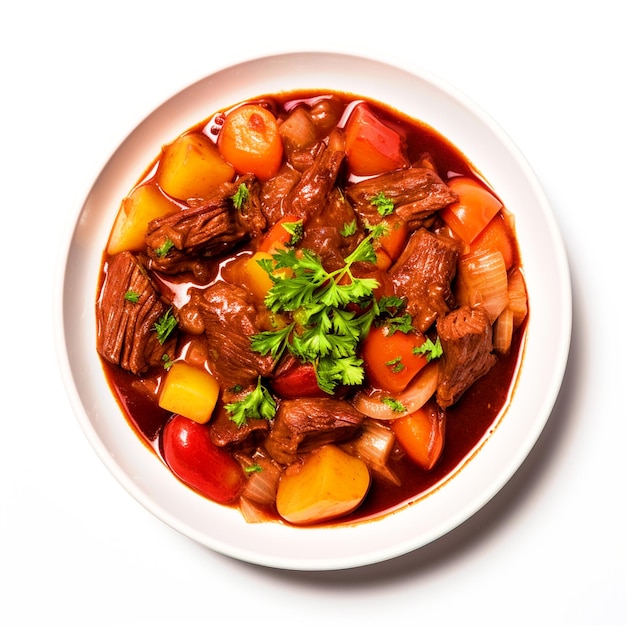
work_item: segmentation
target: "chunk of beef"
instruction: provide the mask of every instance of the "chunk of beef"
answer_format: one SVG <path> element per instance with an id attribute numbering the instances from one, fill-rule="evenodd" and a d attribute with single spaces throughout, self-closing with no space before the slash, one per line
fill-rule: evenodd
<path id="1" fill-rule="evenodd" d="M 290 166 L 284 165 L 277 175 L 262 184 L 260 196 L 261 209 L 270 227 L 277 222 L 286 214 L 285 207 L 285 201 L 293 188 L 300 179 L 301 174 Z"/>
<path id="2" fill-rule="evenodd" d="M 463 306 L 437 321 L 437 331 L 444 351 L 440 361 L 439 380 L 436 395 L 437 402 L 443 409 L 458 401 L 461 395 L 479 378 L 488 372 L 497 360 L 492 351 L 492 328 L 486 310 L 482 307 Z"/>
<path id="3" fill-rule="evenodd" d="M 245 387 L 256 384 L 258 376 L 268 376 L 272 371 L 275 364 L 272 356 L 263 356 L 251 349 L 250 337 L 260 332 L 257 320 L 257 310 L 250 300 L 248 292 L 239 286 L 223 282 L 217 282 L 203 292 L 193 291 L 189 302 L 181 308 L 180 319 L 193 319 L 195 324 L 194 332 L 204 332 L 207 338 L 209 366 L 224 389 L 238 385 Z M 192 308 L 199 313 L 193 315 Z"/>
<path id="4" fill-rule="evenodd" d="M 457 200 L 457 196 L 430 167 L 412 167 L 406 169 L 398 170 L 361 181 L 347 188 L 346 192 L 348 197 L 363 220 L 371 224 L 379 223 L 381 217 L 377 210 L 376 206 L 372 205 L 372 199 L 381 192 L 394 203 L 395 208 L 394 213 L 409 225 L 412 230 L 418 227 L 427 216 Z"/>
<path id="5" fill-rule="evenodd" d="M 415 328 L 424 332 L 440 317 L 449 312 L 454 305 L 454 299 L 451 287 L 451 283 L 455 275 L 459 250 L 458 244 L 450 238 L 436 234 L 422 228 L 412 233 L 403 252 L 390 269 L 389 273 L 396 295 L 406 298 L 406 310 L 412 316 Z"/>
<path id="6" fill-rule="evenodd" d="M 191 271 L 201 280 L 207 278 L 203 273 L 202 258 L 218 256 L 231 249 L 242 241 L 258 236 L 267 225 L 261 209 L 259 185 L 254 177 L 248 176 L 233 183 L 223 184 L 208 198 L 197 205 L 168 216 L 156 219 L 149 223 L 146 236 L 147 252 L 150 259 L 150 267 L 167 274 Z M 241 184 L 245 184 L 249 192 L 248 201 L 240 208 L 235 207 L 232 199 Z M 169 249 L 163 247 L 171 245 Z"/>
<path id="7" fill-rule="evenodd" d="M 244 425 L 238 426 L 230 417 L 224 406 L 224 404 L 242 399 L 254 389 L 251 387 L 227 399 L 224 397 L 224 403 L 218 407 L 210 422 L 210 437 L 213 443 L 220 447 L 225 447 L 233 445 L 240 445 L 247 441 L 253 446 L 259 435 L 263 436 L 269 431 L 270 425 L 269 421 L 265 419 L 248 419 Z"/>
<path id="8" fill-rule="evenodd" d="M 107 264 L 105 278 L 100 297 L 97 303 L 97 320 L 98 324 L 97 349 L 100 355 L 108 361 L 136 374 L 144 373 L 149 367 L 162 363 L 163 356 L 167 353 L 172 356 L 176 341 L 175 334 L 161 344 L 154 328 L 156 322 L 165 315 L 169 308 L 162 300 L 145 269 L 131 252 L 121 252 L 113 257 Z"/>
<path id="9" fill-rule="evenodd" d="M 354 436 L 361 426 L 364 416 L 346 401 L 332 398 L 302 398 L 291 400 L 282 400 L 273 422 L 270 434 L 264 443 L 269 454 L 279 463 L 286 464 L 293 462 L 299 454 L 305 453 L 323 444 L 343 442 Z"/>
<path id="10" fill-rule="evenodd" d="M 301 247 L 313 250 L 320 258 L 326 270 L 332 272 L 345 264 L 344 260 L 358 243 L 358 236 L 348 237 L 340 234 L 345 225 L 351 223 L 356 217 L 353 209 L 339 190 L 333 189 L 329 194 L 326 204 L 323 209 L 309 220 L 305 229 Z"/>
<path id="11" fill-rule="evenodd" d="M 297 183 L 293 187 L 285 200 L 284 209 L 285 214 L 290 214 L 302 219 L 306 220 L 324 209 L 330 192 L 333 188 L 345 157 L 345 152 L 328 147 L 321 141 L 316 148 L 315 158 L 312 165 L 304 171 Z"/>

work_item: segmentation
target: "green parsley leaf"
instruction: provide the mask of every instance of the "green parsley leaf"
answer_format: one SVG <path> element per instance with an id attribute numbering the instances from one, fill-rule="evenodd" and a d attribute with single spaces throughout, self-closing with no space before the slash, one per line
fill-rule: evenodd
<path id="1" fill-rule="evenodd" d="M 250 474 L 259 472 L 263 471 L 263 469 L 261 465 L 257 463 L 246 467 L 245 466 L 244 470 L 246 474 Z"/>
<path id="2" fill-rule="evenodd" d="M 167 371 L 171 368 L 174 363 L 174 360 L 172 360 L 169 354 L 165 353 L 162 357 L 163 365 L 164 369 Z"/>
<path id="3" fill-rule="evenodd" d="M 140 294 L 132 290 L 128 290 L 124 295 L 124 299 L 132 303 L 137 303 L 139 300 Z"/>
<path id="4" fill-rule="evenodd" d="M 443 349 L 439 338 L 438 336 L 434 344 L 431 339 L 427 338 L 425 342 L 421 345 L 413 348 L 413 353 L 426 356 L 428 362 L 434 359 L 441 357 L 443 354 Z"/>
<path id="5" fill-rule="evenodd" d="M 342 236 L 347 237 L 352 235 L 356 233 L 357 227 L 357 223 L 356 219 L 351 222 L 347 223 L 344 224 L 342 230 L 341 229 L 340 233 Z"/>
<path id="6" fill-rule="evenodd" d="M 382 397 L 382 402 L 391 408 L 393 412 L 402 413 L 406 412 L 407 409 L 405 407 L 401 402 L 391 397 Z"/>
<path id="7" fill-rule="evenodd" d="M 171 239 L 167 238 L 163 244 L 154 250 L 156 255 L 160 258 L 165 257 L 174 245 L 173 241 Z"/>
<path id="8" fill-rule="evenodd" d="M 303 236 L 303 220 L 301 219 L 295 222 L 286 222 L 282 224 L 283 229 L 290 235 L 290 240 L 286 244 L 286 246 L 291 247 L 295 246 L 296 244 L 300 242 Z"/>
<path id="9" fill-rule="evenodd" d="M 405 369 L 404 365 L 401 361 L 401 357 L 399 356 L 394 359 L 389 360 L 384 364 L 389 367 L 393 373 L 398 373 Z"/>
<path id="10" fill-rule="evenodd" d="M 277 407 L 276 402 L 267 389 L 262 385 L 261 378 L 259 376 L 256 388 L 239 401 L 227 404 L 223 407 L 230 415 L 230 419 L 239 427 L 245 425 L 248 419 L 265 419 L 270 421 L 274 418 Z"/>
<path id="11" fill-rule="evenodd" d="M 245 183 L 241 183 L 238 188 L 235 194 L 231 198 L 233 204 L 237 210 L 241 210 L 247 202 L 249 198 L 249 191 Z"/>
<path id="12" fill-rule="evenodd" d="M 172 312 L 171 306 L 161 318 L 154 324 L 153 329 L 157 333 L 157 337 L 160 344 L 163 345 L 178 323 Z"/>
<path id="13" fill-rule="evenodd" d="M 370 203 L 377 208 L 378 213 L 382 216 L 387 216 L 393 213 L 395 208 L 394 202 L 389 198 L 381 191 L 375 196 L 370 199 Z"/>
<path id="14" fill-rule="evenodd" d="M 277 250 L 270 261 L 261 266 L 271 275 L 273 284 L 265 299 L 265 304 L 272 313 L 291 313 L 292 323 L 276 330 L 264 331 L 251 337 L 251 349 L 264 355 L 270 354 L 277 359 L 287 350 L 302 361 L 314 364 L 320 387 L 331 394 L 338 384 L 347 385 L 361 384 L 364 378 L 363 363 L 356 355 L 359 342 L 367 333 L 379 309 L 375 304 L 374 291 L 379 284 L 375 279 L 355 277 L 350 268 L 357 262 L 375 262 L 376 258 L 373 243 L 387 228 L 375 226 L 344 261 L 345 265 L 331 272 L 326 271 L 319 257 L 312 250 Z M 364 314 L 358 315 L 345 307 L 355 304 L 363 306 Z M 275 271 L 281 268 L 290 268 L 287 276 Z"/>

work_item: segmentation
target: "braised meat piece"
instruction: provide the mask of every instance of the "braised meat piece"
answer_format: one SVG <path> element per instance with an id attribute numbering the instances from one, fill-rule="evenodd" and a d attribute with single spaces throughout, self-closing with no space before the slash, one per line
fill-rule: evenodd
<path id="1" fill-rule="evenodd" d="M 438 318 L 443 316 L 453 308 L 454 302 L 451 283 L 455 275 L 459 249 L 458 244 L 450 238 L 436 234 L 422 228 L 411 234 L 404 250 L 394 265 L 390 268 L 389 273 L 396 295 L 406 298 L 406 310 L 413 318 L 413 325 L 424 333 Z"/>
<path id="2" fill-rule="evenodd" d="M 345 153 L 326 146 L 325 142 L 321 142 L 317 145 L 315 157 L 312 166 L 305 170 L 300 178 L 290 191 L 285 201 L 283 212 L 306 220 L 324 209 L 330 192 L 333 188 L 345 157 Z"/>
<path id="3" fill-rule="evenodd" d="M 144 373 L 150 366 L 162 364 L 162 358 L 167 353 L 172 356 L 176 341 L 175 335 L 171 335 L 162 345 L 154 325 L 167 313 L 169 306 L 161 298 L 143 267 L 135 256 L 129 252 L 122 252 L 111 258 L 106 269 L 105 279 L 96 310 L 98 327 L 97 338 L 97 349 L 100 355 L 108 361 L 136 374 Z"/>
<path id="4" fill-rule="evenodd" d="M 437 402 L 443 409 L 458 401 L 461 395 L 479 378 L 486 374 L 496 362 L 496 358 L 492 353 L 492 329 L 486 310 L 482 307 L 463 306 L 437 321 L 437 331 L 444 351 L 440 363 L 438 388 L 436 394 Z"/>
<path id="5" fill-rule="evenodd" d="M 376 206 L 372 204 L 372 199 L 381 193 L 394 203 L 394 214 L 407 223 L 413 230 L 422 223 L 423 219 L 440 209 L 457 200 L 457 197 L 431 168 L 425 167 L 412 167 L 394 171 L 361 181 L 351 186 L 346 189 L 347 196 L 354 205 L 356 211 L 365 222 L 372 224 L 378 223 L 381 219 Z"/>
<path id="6" fill-rule="evenodd" d="M 225 389 L 238 385 L 245 387 L 255 385 L 259 376 L 268 376 L 276 365 L 272 356 L 263 356 L 251 350 L 250 337 L 260 332 L 257 322 L 257 310 L 250 301 L 248 292 L 239 286 L 223 282 L 217 282 L 203 292 L 199 290 L 192 291 L 190 302 L 182 307 L 180 313 L 181 320 L 194 320 L 193 333 L 205 332 L 207 342 L 209 367 L 220 383 L 221 388 Z"/>
<path id="7" fill-rule="evenodd" d="M 347 237 L 341 234 L 345 225 L 350 223 L 356 219 L 356 214 L 341 192 L 335 188 L 329 194 L 326 204 L 321 211 L 311 218 L 304 230 L 304 236 L 300 247 L 312 250 L 319 256 L 325 269 L 330 272 L 346 265 L 344 260 L 358 243 L 359 236 Z"/>
<path id="8" fill-rule="evenodd" d="M 153 220 L 148 226 L 146 236 L 147 250 L 151 268 L 169 274 L 185 271 L 193 271 L 197 278 L 204 279 L 202 258 L 219 256 L 242 242 L 261 234 L 266 225 L 266 221 L 261 210 L 260 187 L 253 176 L 240 178 L 237 182 L 223 184 L 212 196 L 198 204 L 175 214 Z M 242 184 L 248 188 L 248 198 L 241 208 L 234 207 L 233 198 Z"/>
<path id="9" fill-rule="evenodd" d="M 256 440 L 255 435 L 263 435 L 269 431 L 270 425 L 269 421 L 265 419 L 248 419 L 244 425 L 238 426 L 232 419 L 221 403 L 212 417 L 210 424 L 210 433 L 211 441 L 216 445 L 220 447 L 239 445 L 248 440 L 250 440 L 252 446 Z M 246 389 L 238 395 L 239 399 L 243 399 L 252 389 Z M 236 401 L 237 397 L 227 401 Z"/>
<path id="10" fill-rule="evenodd" d="M 301 454 L 325 444 L 345 441 L 356 434 L 365 417 L 346 401 L 332 398 L 301 398 L 292 400 L 282 400 L 273 422 L 270 434 L 265 443 L 268 452 L 278 463 L 285 464 L 293 462 Z"/>
<path id="11" fill-rule="evenodd" d="M 262 184 L 260 196 L 261 209 L 270 227 L 281 219 L 286 214 L 285 209 L 285 200 L 301 177 L 300 173 L 288 165 L 285 165 L 276 176 L 266 181 Z"/>

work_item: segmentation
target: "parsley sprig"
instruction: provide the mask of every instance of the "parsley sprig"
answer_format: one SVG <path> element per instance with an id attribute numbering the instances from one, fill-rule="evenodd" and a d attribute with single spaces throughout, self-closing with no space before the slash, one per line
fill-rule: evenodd
<path id="1" fill-rule="evenodd" d="M 275 415 L 277 407 L 276 402 L 264 385 L 259 377 L 255 389 L 249 393 L 241 400 L 231 403 L 226 404 L 224 407 L 229 414 L 230 419 L 239 427 L 245 425 L 248 419 L 265 419 L 269 421 L 273 419 Z"/>
<path id="2" fill-rule="evenodd" d="M 162 346 L 178 324 L 177 320 L 172 313 L 172 309 L 171 307 L 154 323 L 153 329 L 157 334 L 157 339 Z"/>
<path id="3" fill-rule="evenodd" d="M 323 266 L 321 260 L 312 250 L 278 250 L 270 259 L 260 262 L 274 283 L 265 300 L 266 307 L 274 313 L 291 313 L 291 322 L 275 330 L 261 332 L 251 337 L 252 349 L 264 355 L 270 354 L 277 359 L 287 350 L 303 361 L 314 363 L 318 384 L 322 390 L 332 394 L 337 385 L 357 385 L 362 383 L 364 378 L 363 362 L 357 355 L 357 345 L 367 333 L 380 309 L 373 294 L 378 285 L 376 279 L 356 277 L 352 271 L 354 264 L 362 262 L 376 263 L 374 241 L 388 230 L 384 224 L 370 227 L 369 233 L 344 260 L 344 266 L 329 273 Z M 362 313 L 345 307 L 355 304 L 363 308 Z M 288 273 L 276 272 L 281 269 L 289 269 Z"/>
<path id="4" fill-rule="evenodd" d="M 413 348 L 413 353 L 426 356 L 427 362 L 440 357 L 443 355 L 443 348 L 440 341 L 440 337 L 437 337 L 435 343 L 429 338 L 421 345 Z"/>

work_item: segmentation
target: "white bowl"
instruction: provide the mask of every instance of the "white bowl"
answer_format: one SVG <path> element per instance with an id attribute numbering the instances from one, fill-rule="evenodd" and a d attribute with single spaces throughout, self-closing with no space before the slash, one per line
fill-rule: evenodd
<path id="1" fill-rule="evenodd" d="M 359 566 L 389 559 L 419 548 L 455 528 L 487 503 L 515 473 L 537 440 L 551 412 L 561 384 L 569 349 L 571 325 L 571 290 L 565 252 L 550 207 L 529 165 L 504 133 L 479 108 L 449 86 L 422 71 L 366 58 L 332 53 L 292 53 L 251 60 L 216 72 L 180 92 L 147 116 L 110 157 L 75 216 L 74 228 L 67 234 L 56 296 L 57 340 L 61 366 L 70 399 L 85 434 L 104 464 L 137 501 L 173 528 L 215 551 L 252 563 L 288 569 L 327 570 Z M 102 253 L 120 202 L 163 146 L 183 131 L 222 108 L 261 94 L 312 88 L 328 89 L 369 96 L 427 123 L 457 146 L 486 178 L 515 217 L 529 295 L 530 313 L 522 362 L 510 407 L 462 465 L 436 489 L 411 505 L 374 521 L 328 528 L 294 528 L 278 523 L 247 524 L 238 512 L 203 499 L 177 481 L 155 455 L 150 453 L 126 422 L 108 386 L 95 348 L 96 336 L 94 305 Z"/>

